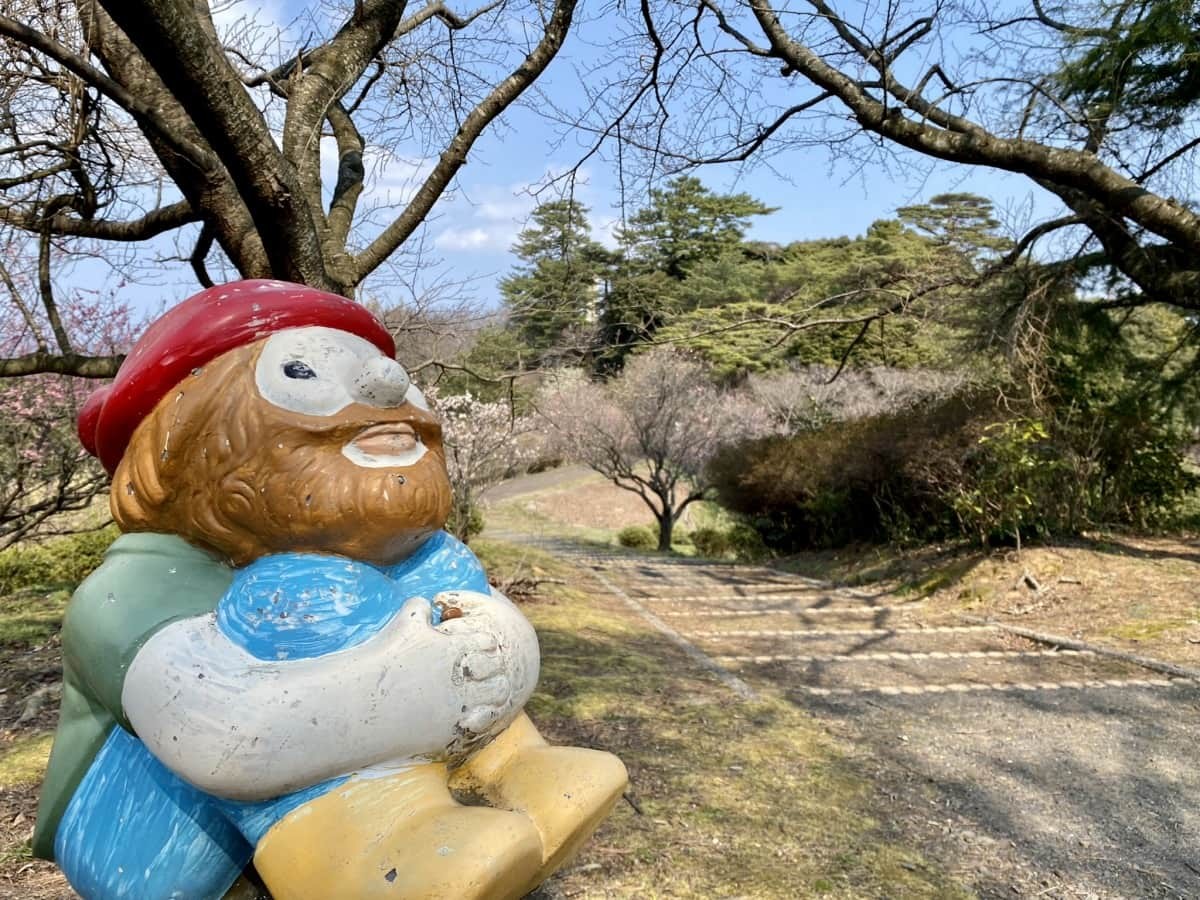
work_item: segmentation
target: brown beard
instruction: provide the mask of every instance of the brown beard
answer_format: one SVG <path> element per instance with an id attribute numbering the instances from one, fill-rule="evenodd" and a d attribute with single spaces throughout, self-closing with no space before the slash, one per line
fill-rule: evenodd
<path id="1" fill-rule="evenodd" d="M 445 467 L 440 428 L 434 416 L 409 404 L 389 409 L 353 404 L 331 416 L 317 417 L 286 411 L 267 402 L 258 394 L 254 373 L 261 342 L 225 353 L 187 378 L 161 401 L 137 429 L 114 476 L 110 500 L 114 517 L 123 531 L 170 532 L 212 550 L 240 567 L 265 554 L 289 551 L 329 552 L 380 565 L 399 562 L 446 522 L 452 496 Z M 356 465 L 344 456 L 341 449 L 369 426 L 406 421 L 417 433 L 428 451 L 414 466 L 370 468 Z"/>

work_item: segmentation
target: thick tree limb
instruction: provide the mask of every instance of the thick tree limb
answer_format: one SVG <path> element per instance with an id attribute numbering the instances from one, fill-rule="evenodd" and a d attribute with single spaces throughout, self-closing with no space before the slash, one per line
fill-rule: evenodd
<path id="1" fill-rule="evenodd" d="M 33 233 L 38 233 L 47 227 L 54 236 L 81 237 L 120 242 L 133 242 L 145 240 L 195 221 L 200 218 L 187 200 L 150 211 L 138 219 L 123 221 L 116 221 L 100 219 L 83 219 L 70 216 L 68 210 L 60 210 L 47 218 L 10 208 L 0 207 L 0 222 Z"/>
<path id="2" fill-rule="evenodd" d="M 268 277 L 273 272 L 249 211 L 224 167 L 220 163 L 201 173 L 150 133 L 147 137 L 151 147 L 171 178 L 196 210 L 202 212 L 214 227 L 216 240 L 244 277 Z M 94 0 L 74 0 L 89 48 L 103 63 L 108 71 L 138 96 L 141 101 L 155 107 L 170 127 L 194 142 L 208 146 L 189 114 L 130 40 Z"/>
<path id="3" fill-rule="evenodd" d="M 336 139 L 339 157 L 338 176 L 331 201 L 328 217 L 330 237 L 337 249 L 344 250 L 358 200 L 362 192 L 365 173 L 363 160 L 364 140 L 344 107 L 338 102 L 330 106 L 328 113 L 328 119 Z"/>
<path id="4" fill-rule="evenodd" d="M 468 115 L 452 140 L 405 210 L 354 261 L 354 275 L 356 283 L 380 266 L 417 228 L 458 171 L 466 164 L 468 152 L 483 130 L 531 85 L 554 58 L 566 37 L 578 0 L 558 0 L 540 41 L 519 66 L 490 92 Z"/>
<path id="5" fill-rule="evenodd" d="M 42 352 L 37 352 L 18 357 L 0 359 L 0 377 L 15 377 L 46 373 L 58 374 L 86 378 L 105 379 L 114 377 L 124 359 L 124 355 L 93 356 L 70 353 L 66 354 L 57 354 Z"/>
<path id="6" fill-rule="evenodd" d="M 292 166 L 274 143 L 270 130 L 207 25 L 189 0 L 101 0 L 101 5 L 140 50 L 166 86 L 188 112 L 199 130 L 224 164 L 252 218 L 274 275 L 328 290 L 341 290 L 344 286 L 332 283 L 326 272 L 314 220 Z"/>
<path id="7" fill-rule="evenodd" d="M 858 83 L 828 63 L 809 47 L 791 38 L 768 0 L 751 0 L 751 8 L 771 48 L 772 54 L 834 96 L 847 107 L 861 127 L 924 154 L 946 160 L 1007 170 L 1081 191 L 1089 197 L 1193 254 L 1200 254 L 1200 215 L 1157 195 L 1111 169 L 1091 152 L 1053 147 L 1026 140 L 998 137 L 970 120 L 929 109 L 928 100 L 908 94 L 906 89 L 888 76 L 889 92 L 905 96 L 906 106 L 922 114 L 922 120 L 912 120 L 870 96 Z M 817 0 L 818 9 L 827 7 Z"/>
<path id="8" fill-rule="evenodd" d="M 283 155 L 295 165 L 298 181 L 306 192 L 307 204 L 315 218 L 318 234 L 327 226 L 321 206 L 320 145 L 321 128 L 330 109 L 358 80 L 369 64 L 392 37 L 403 16 L 406 0 L 361 0 L 355 4 L 353 14 L 330 41 L 308 54 L 304 62 L 289 75 L 288 100 L 283 132 Z"/>
<path id="9" fill-rule="evenodd" d="M 1139 287 L 1148 298 L 1188 309 L 1200 309 L 1200 270 L 1193 259 L 1172 245 L 1146 246 L 1129 230 L 1124 222 L 1114 217 L 1100 204 L 1083 192 L 1044 182 L 1044 187 L 1058 195 L 1078 216 L 1104 248 L 1107 263 L 1117 268 Z"/>

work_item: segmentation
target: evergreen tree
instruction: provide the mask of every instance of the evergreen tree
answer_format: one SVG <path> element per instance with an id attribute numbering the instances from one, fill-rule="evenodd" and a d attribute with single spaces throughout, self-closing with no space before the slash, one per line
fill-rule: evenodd
<path id="1" fill-rule="evenodd" d="M 604 348 L 596 365 L 602 371 L 618 371 L 635 343 L 650 340 L 661 325 L 674 317 L 696 307 L 726 301 L 718 281 L 741 269 L 743 258 L 742 243 L 751 217 L 775 211 L 747 194 L 715 194 L 696 178 L 685 176 L 670 181 L 665 188 L 650 190 L 649 203 L 635 213 L 618 235 L 624 254 L 615 268 L 602 319 Z"/>
<path id="2" fill-rule="evenodd" d="M 947 193 L 934 196 L 928 203 L 902 207 L 897 210 L 897 218 L 906 225 L 930 236 L 960 257 L 960 261 L 975 265 L 983 258 L 1005 250 L 1011 246 L 1011 241 L 996 233 L 1001 223 L 993 217 L 993 205 L 989 199 L 970 193 Z"/>
<path id="3" fill-rule="evenodd" d="M 649 268 L 663 272 L 672 279 L 682 281 L 698 261 L 715 258 L 741 244 L 751 217 L 769 214 L 775 210 L 747 194 L 714 194 L 695 177 L 685 176 L 670 181 L 664 189 L 651 189 L 648 205 L 633 215 L 628 226 L 620 231 L 618 236 L 629 258 Z"/>
<path id="4" fill-rule="evenodd" d="M 531 225 L 522 231 L 512 249 L 522 262 L 510 275 L 500 281 L 499 288 L 509 314 L 509 321 L 524 345 L 541 357 L 579 340 L 585 328 L 599 317 L 608 252 L 592 238 L 586 208 L 576 200 L 564 199 L 541 204 L 533 211 Z"/>
<path id="5" fill-rule="evenodd" d="M 1079 54 L 1061 69 L 1056 77 L 1066 99 L 1081 100 L 1094 127 L 1117 117 L 1116 125 L 1130 124 L 1156 130 L 1175 128 L 1185 123 L 1189 112 L 1200 102 L 1200 9 L 1193 0 L 1122 0 L 1097 4 L 1090 14 L 1097 26 L 1067 30 L 1068 46 Z"/>

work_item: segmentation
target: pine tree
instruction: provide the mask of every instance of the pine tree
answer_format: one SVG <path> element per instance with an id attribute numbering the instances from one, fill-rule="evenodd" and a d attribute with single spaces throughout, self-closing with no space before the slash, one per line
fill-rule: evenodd
<path id="1" fill-rule="evenodd" d="M 576 342 L 589 324 L 598 318 L 609 253 L 593 239 L 587 217 L 588 209 L 573 198 L 542 203 L 533 211 L 531 225 L 522 231 L 512 249 L 522 263 L 498 285 L 508 311 L 510 323 L 526 346 L 543 357 Z"/>
<path id="2" fill-rule="evenodd" d="M 628 226 L 619 232 L 618 237 L 630 259 L 662 272 L 674 280 L 682 281 L 698 261 L 715 258 L 741 244 L 751 217 L 776 211 L 747 194 L 714 194 L 695 177 L 685 176 L 673 180 L 663 189 L 651 189 L 648 205 L 633 215 Z"/>

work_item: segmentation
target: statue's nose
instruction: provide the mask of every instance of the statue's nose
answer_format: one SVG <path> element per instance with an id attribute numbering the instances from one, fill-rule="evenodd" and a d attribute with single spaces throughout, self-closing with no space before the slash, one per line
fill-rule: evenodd
<path id="1" fill-rule="evenodd" d="M 395 407 L 403 404 L 410 385 L 409 376 L 397 361 L 383 357 L 375 357 L 368 361 L 354 383 L 354 393 L 360 401 L 369 405 L 383 407 Z"/>

